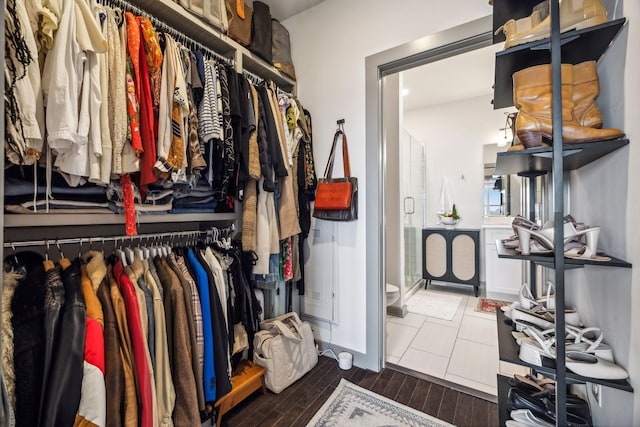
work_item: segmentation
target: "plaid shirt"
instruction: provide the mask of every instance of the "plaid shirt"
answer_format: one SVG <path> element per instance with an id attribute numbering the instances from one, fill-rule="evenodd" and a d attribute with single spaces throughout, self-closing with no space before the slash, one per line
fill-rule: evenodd
<path id="1" fill-rule="evenodd" d="M 200 299 L 196 284 L 189 272 L 184 261 L 184 257 L 177 257 L 176 261 L 184 278 L 188 283 L 191 290 L 191 299 L 193 310 L 193 314 L 195 326 L 198 358 L 201 370 L 203 368 L 204 360 L 204 343 L 203 320 L 202 311 L 200 303 Z"/>

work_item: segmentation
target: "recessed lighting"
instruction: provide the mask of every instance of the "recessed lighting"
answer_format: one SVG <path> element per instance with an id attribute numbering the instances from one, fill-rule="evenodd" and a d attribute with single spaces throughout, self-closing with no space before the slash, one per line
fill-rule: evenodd
<path id="1" fill-rule="evenodd" d="M 405 89 L 407 88 L 403 89 L 402 90 L 401 92 L 402 96 L 407 96 L 409 93 L 409 89 Z"/>

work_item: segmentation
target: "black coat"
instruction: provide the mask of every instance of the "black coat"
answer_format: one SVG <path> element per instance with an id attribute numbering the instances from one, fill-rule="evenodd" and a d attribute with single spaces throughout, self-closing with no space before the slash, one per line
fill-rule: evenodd
<path id="1" fill-rule="evenodd" d="M 43 263 L 44 259 L 38 254 L 33 252 L 23 252 L 10 257 L 16 270 L 21 270 L 24 274 L 17 286 L 11 303 L 12 319 L 12 325 L 14 332 L 14 357 L 16 410 L 15 414 L 17 426 L 37 426 L 40 402 L 44 361 L 44 351 L 45 337 L 43 319 L 44 321 L 45 273 Z"/>
<path id="2" fill-rule="evenodd" d="M 60 331 L 56 353 L 53 356 L 52 364 L 47 386 L 47 400 L 43 402 L 43 410 L 39 418 L 47 425 L 72 425 L 79 407 L 83 374 L 84 348 L 86 329 L 86 307 L 81 285 L 80 261 L 76 260 L 68 267 L 62 271 L 62 279 L 65 290 L 65 302 L 60 315 Z"/>

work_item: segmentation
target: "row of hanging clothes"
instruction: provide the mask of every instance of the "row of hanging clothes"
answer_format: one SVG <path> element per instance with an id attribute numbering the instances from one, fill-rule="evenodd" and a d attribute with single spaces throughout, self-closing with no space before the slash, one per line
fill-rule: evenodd
<path id="1" fill-rule="evenodd" d="M 316 183 L 312 149 L 310 114 L 295 97 L 250 74 L 236 72 L 232 63 L 123 0 L 105 0 L 104 5 L 91 0 L 6 0 L 4 17 L 6 41 L 5 152 L 8 165 L 15 165 L 6 172 L 5 207 L 9 213 L 49 212 L 83 214 L 114 212 L 126 215 L 126 235 L 135 235 L 137 214 L 233 212 L 235 200 L 247 198 L 246 214 L 252 227 L 245 242 L 252 251 L 266 253 L 266 232 L 256 224 L 262 219 L 279 242 L 304 231 L 309 199 L 313 199 Z M 258 257 L 265 268 L 269 257 Z M 269 240 L 270 255 L 277 244 Z"/>
<path id="2" fill-rule="evenodd" d="M 159 235 L 167 243 L 147 245 L 140 239 L 137 245 L 129 239 L 129 247 L 118 247 L 110 253 L 90 248 L 75 259 L 65 257 L 61 245 L 57 261 L 50 258 L 48 241 L 45 257 L 34 251 L 15 251 L 5 257 L 2 298 L 2 412 L 1 425 L 32 426 L 196 426 L 213 415 L 215 401 L 231 391 L 231 372 L 243 356 L 252 359 L 253 334 L 257 330 L 261 308 L 246 274 L 239 248 L 230 238 L 211 235 L 205 239 L 180 239 L 185 233 Z"/>

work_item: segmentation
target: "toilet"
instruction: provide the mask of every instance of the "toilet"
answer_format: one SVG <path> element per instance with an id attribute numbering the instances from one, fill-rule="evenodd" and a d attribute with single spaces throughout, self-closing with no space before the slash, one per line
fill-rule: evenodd
<path id="1" fill-rule="evenodd" d="M 400 291 L 399 287 L 387 283 L 386 286 L 386 306 L 389 306 L 395 303 L 400 297 Z"/>

